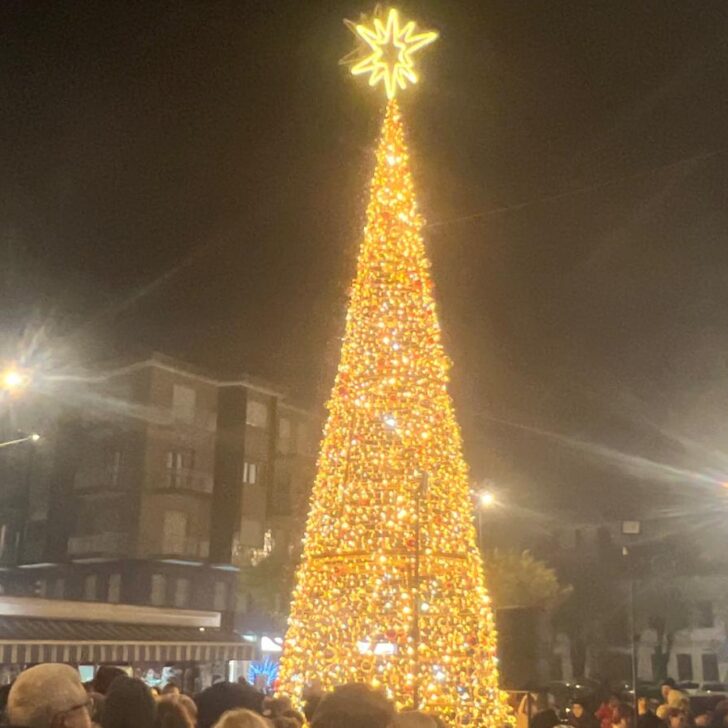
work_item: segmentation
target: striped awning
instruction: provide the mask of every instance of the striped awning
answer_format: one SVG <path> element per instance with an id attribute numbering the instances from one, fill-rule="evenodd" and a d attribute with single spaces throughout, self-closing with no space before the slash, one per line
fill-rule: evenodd
<path id="1" fill-rule="evenodd" d="M 215 630 L 200 631 L 192 628 L 166 627 L 104 623 L 77 622 L 19 618 L 0 618 L 0 664 L 25 664 L 42 662 L 87 663 L 200 662 L 256 659 L 256 646 L 238 639 L 236 635 Z"/>

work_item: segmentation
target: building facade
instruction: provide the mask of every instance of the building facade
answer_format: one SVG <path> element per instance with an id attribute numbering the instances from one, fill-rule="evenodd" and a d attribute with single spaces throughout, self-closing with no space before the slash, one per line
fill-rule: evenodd
<path id="1" fill-rule="evenodd" d="M 237 611 L 245 625 L 246 598 L 240 599 L 239 575 L 276 551 L 292 552 L 292 541 L 302 527 L 300 502 L 306 500 L 313 476 L 317 433 L 310 414 L 287 403 L 282 392 L 262 381 L 219 379 L 161 354 L 122 366 L 93 373 L 74 384 L 73 406 L 65 408 L 43 428 L 43 439 L 34 447 L 20 447 L 0 467 L 0 580 L 5 594 L 27 594 L 49 598 L 214 610 L 223 613 L 230 626 Z"/>

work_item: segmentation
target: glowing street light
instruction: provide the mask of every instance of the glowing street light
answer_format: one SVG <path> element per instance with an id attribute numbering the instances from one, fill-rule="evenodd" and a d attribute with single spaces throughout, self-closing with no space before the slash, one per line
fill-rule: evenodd
<path id="1" fill-rule="evenodd" d="M 493 507 L 496 503 L 496 499 L 494 494 L 490 491 L 485 491 L 479 492 L 478 497 L 478 503 L 481 508 L 489 508 Z"/>
<path id="2" fill-rule="evenodd" d="M 15 366 L 11 365 L 3 371 L 0 377 L 0 389 L 12 393 L 17 393 L 28 386 L 31 378 L 27 370 L 21 369 Z"/>

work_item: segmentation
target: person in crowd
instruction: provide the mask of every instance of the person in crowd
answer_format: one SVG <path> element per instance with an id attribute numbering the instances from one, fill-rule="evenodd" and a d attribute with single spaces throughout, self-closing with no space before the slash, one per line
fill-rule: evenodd
<path id="1" fill-rule="evenodd" d="M 25 728 L 91 728 L 91 700 L 81 682 L 78 672 L 68 665 L 49 663 L 34 666 L 23 672 L 14 682 L 8 695 L 7 712 L 9 723 L 14 726 L 21 726 Z"/>
<path id="2" fill-rule="evenodd" d="M 131 678 L 124 675 L 115 679 L 112 683 L 107 694 L 103 713 L 102 728 L 153 728 L 155 722 L 156 704 L 148 689 L 147 685 L 139 678 Z"/>
<path id="3" fill-rule="evenodd" d="M 660 728 L 661 724 L 660 720 L 651 709 L 650 701 L 647 696 L 642 695 L 638 697 L 637 707 L 638 711 L 637 728 Z"/>
<path id="4" fill-rule="evenodd" d="M 197 696 L 196 701 L 198 712 L 198 728 L 212 728 L 225 712 L 241 708 L 245 708 L 259 714 L 261 713 L 264 696 L 248 684 L 224 682 L 219 682 L 204 690 Z"/>
<path id="5" fill-rule="evenodd" d="M 545 692 L 541 692 L 537 696 L 535 709 L 537 710 L 530 723 L 530 728 L 553 728 L 558 725 L 560 721 L 556 712 L 553 708 L 549 695 Z"/>
<path id="6" fill-rule="evenodd" d="M 633 706 L 627 703 L 620 702 L 614 711 L 613 722 L 613 728 L 634 728 L 634 710 Z"/>
<path id="7" fill-rule="evenodd" d="M 270 724 L 258 713 L 245 709 L 237 709 L 226 711 L 214 725 L 214 728 L 270 728 Z"/>
<path id="8" fill-rule="evenodd" d="M 676 708 L 683 711 L 687 715 L 690 710 L 690 705 L 689 696 L 680 690 L 675 688 L 668 691 L 667 694 L 666 702 L 661 704 L 657 709 L 656 714 L 659 719 L 663 721 L 667 720 L 669 709 Z"/>
<path id="9" fill-rule="evenodd" d="M 161 697 L 157 704 L 156 716 L 154 724 L 155 728 L 195 728 L 195 724 L 177 696 L 170 694 L 171 695 Z"/>
<path id="10" fill-rule="evenodd" d="M 161 696 L 166 696 L 170 695 L 179 696 L 181 693 L 179 686 L 175 681 L 169 681 L 164 686 L 161 691 Z"/>
<path id="11" fill-rule="evenodd" d="M 400 713 L 396 716 L 392 725 L 395 728 L 439 728 L 436 720 L 431 716 L 423 712 L 415 710 L 411 710 Z"/>
<path id="12" fill-rule="evenodd" d="M 95 725 L 100 725 L 102 721 L 105 704 L 105 695 L 93 692 L 87 692 L 92 702 L 91 717 L 92 723 Z"/>
<path id="13" fill-rule="evenodd" d="M 186 711 L 193 725 L 197 724 L 198 713 L 197 706 L 192 698 L 185 694 L 181 694 L 175 699 Z"/>
<path id="14" fill-rule="evenodd" d="M 102 695 L 106 695 L 112 682 L 118 677 L 127 675 L 122 668 L 109 665 L 101 665 L 98 669 L 91 684 L 91 692 L 98 693 Z"/>
<path id="15" fill-rule="evenodd" d="M 286 697 L 279 698 L 264 698 L 262 715 L 267 718 L 278 728 L 301 728 L 305 721 L 305 717 L 293 709 L 290 699 Z"/>
<path id="16" fill-rule="evenodd" d="M 668 696 L 670 691 L 676 689 L 676 683 L 674 679 L 670 677 L 666 677 L 660 684 L 660 690 L 662 698 L 661 703 L 667 703 Z"/>
<path id="17" fill-rule="evenodd" d="M 686 728 L 687 722 L 687 714 L 682 709 L 675 707 L 669 707 L 665 720 L 665 724 L 667 728 Z"/>
<path id="18" fill-rule="evenodd" d="M 582 699 L 575 698 L 572 702 L 568 722 L 574 728 L 599 728 L 599 722 L 595 716 L 589 712 L 585 703 Z"/>
<path id="19" fill-rule="evenodd" d="M 600 724 L 600 728 L 612 728 L 615 712 L 620 704 L 621 700 L 619 695 L 613 693 L 609 695 L 608 699 L 602 702 L 595 714 L 596 717 Z"/>
<path id="20" fill-rule="evenodd" d="M 530 722 L 536 712 L 537 694 L 529 691 L 522 696 L 516 709 L 516 728 L 529 728 Z"/>
<path id="21" fill-rule="evenodd" d="M 391 703 L 383 694 L 363 684 L 350 683 L 336 688 L 323 697 L 313 717 L 312 728 L 389 728 L 395 716 L 395 712 Z"/>
<path id="22" fill-rule="evenodd" d="M 702 710 L 693 716 L 692 723 L 696 728 L 707 728 L 712 725 L 713 711 L 706 708 Z"/>

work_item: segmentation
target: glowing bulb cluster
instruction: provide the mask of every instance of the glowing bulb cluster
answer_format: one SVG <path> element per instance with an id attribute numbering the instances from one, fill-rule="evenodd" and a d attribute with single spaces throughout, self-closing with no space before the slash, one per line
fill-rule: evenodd
<path id="1" fill-rule="evenodd" d="M 467 472 L 461 452 L 461 437 L 447 389 L 449 362 L 443 349 L 412 180 L 398 105 L 390 100 L 383 125 L 364 234 L 352 291 L 339 367 L 330 402 L 288 628 L 281 663 L 281 691 L 300 697 L 307 683 L 317 680 L 326 688 L 355 680 L 384 689 L 399 707 L 416 707 L 438 713 L 453 725 L 500 728 L 511 719 L 503 694 L 499 691 L 494 622 L 476 542 Z"/>

